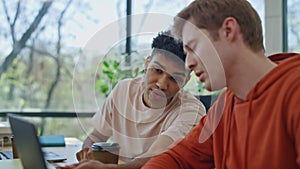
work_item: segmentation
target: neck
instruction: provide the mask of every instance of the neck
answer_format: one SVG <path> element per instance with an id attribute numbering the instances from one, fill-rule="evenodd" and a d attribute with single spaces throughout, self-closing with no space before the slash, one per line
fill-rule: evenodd
<path id="1" fill-rule="evenodd" d="M 231 72 L 228 73 L 229 76 L 227 78 L 228 85 L 227 85 L 230 90 L 234 92 L 237 97 L 243 100 L 247 100 L 247 97 L 251 89 L 269 72 L 275 67 L 276 67 L 276 64 L 271 61 L 265 56 L 263 52 L 256 53 L 252 53 L 250 52 L 242 56 L 240 56 L 238 61 L 230 67 Z"/>

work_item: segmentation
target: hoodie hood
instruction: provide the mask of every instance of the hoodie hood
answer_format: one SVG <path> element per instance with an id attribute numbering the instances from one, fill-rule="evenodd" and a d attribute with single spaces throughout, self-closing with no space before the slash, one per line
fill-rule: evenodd
<path id="1" fill-rule="evenodd" d="M 247 100 L 252 100 L 257 98 L 258 97 L 274 84 L 280 78 L 284 76 L 287 76 L 289 71 L 293 71 L 293 68 L 298 67 L 300 63 L 300 55 L 295 53 L 280 53 L 282 54 L 277 54 L 269 56 L 268 58 L 272 61 L 278 65 L 259 81 L 249 93 L 247 97 Z"/>
<path id="2" fill-rule="evenodd" d="M 241 166 L 235 168 L 249 168 L 249 166 L 253 166 L 252 160 L 248 160 L 254 158 L 253 153 L 257 151 L 257 152 L 265 153 L 265 147 L 254 146 L 254 142 L 258 142 L 260 136 L 261 138 L 263 132 L 265 132 L 269 134 L 274 132 L 272 121 L 276 123 L 276 120 L 270 119 L 271 118 L 280 117 L 280 113 L 275 112 L 274 107 L 277 107 L 273 103 L 279 103 L 283 101 L 279 99 L 284 97 L 285 89 L 288 89 L 293 81 L 290 77 L 299 77 L 300 54 L 285 53 L 283 54 L 278 54 L 267 57 L 278 65 L 264 76 L 264 77 L 249 91 L 246 102 L 236 97 L 232 91 L 227 91 L 226 96 L 226 103 L 224 106 L 224 110 L 226 118 L 226 129 L 224 139 L 224 154 L 226 154 L 222 159 L 222 163 L 220 168 L 226 168 L 226 163 L 238 159 L 242 159 L 238 162 L 233 163 L 234 165 Z M 270 120 L 270 124 L 260 123 L 260 119 Z M 282 110 L 281 103 L 278 109 L 278 111 Z M 253 147 L 257 147 L 257 150 L 253 152 Z M 267 137 L 260 140 L 268 140 Z M 237 141 L 240 146 L 236 147 Z"/>

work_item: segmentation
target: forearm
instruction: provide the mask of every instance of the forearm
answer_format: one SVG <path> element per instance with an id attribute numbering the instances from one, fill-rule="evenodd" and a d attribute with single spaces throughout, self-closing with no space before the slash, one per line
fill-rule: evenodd
<path id="1" fill-rule="evenodd" d="M 93 159 L 92 150 L 91 152 L 91 147 L 94 142 L 106 141 L 108 137 L 104 136 L 98 132 L 94 129 L 90 134 L 85 140 L 82 146 L 82 150 L 76 153 L 76 157 L 78 161 L 81 161 L 87 159 Z"/>
<path id="2" fill-rule="evenodd" d="M 197 158 L 190 159 L 191 155 L 189 155 L 189 150 L 187 150 L 179 143 L 175 145 L 174 146 L 174 147 L 165 152 L 151 158 L 142 168 L 143 169 L 162 169 L 169 168 L 174 169 L 187 168 L 191 168 L 190 164 L 186 161 L 186 157 L 188 157 L 189 160 L 194 160 Z M 198 167 L 193 167 L 196 168 Z"/>
<path id="3" fill-rule="evenodd" d="M 95 142 L 91 140 L 89 136 L 88 136 L 83 143 L 82 148 L 90 148 L 91 146 L 91 145 Z"/>
<path id="4" fill-rule="evenodd" d="M 164 169 L 169 168 L 174 169 L 178 169 L 180 168 L 171 156 L 168 155 L 170 154 L 164 153 L 161 154 L 150 159 L 149 162 L 142 166 L 142 169 Z"/>
<path id="5" fill-rule="evenodd" d="M 152 158 L 138 158 L 130 162 L 124 163 L 126 164 L 121 164 L 113 166 L 112 167 L 111 169 L 139 169 L 147 162 Z"/>
<path id="6" fill-rule="evenodd" d="M 162 135 L 157 139 L 149 149 L 148 151 L 131 161 L 124 164 L 120 164 L 115 166 L 116 168 L 114 169 L 139 169 L 145 165 L 151 158 L 154 155 L 160 154 L 161 153 L 167 149 L 167 148 L 173 141 L 170 137 Z"/>
<path id="7" fill-rule="evenodd" d="M 213 151 L 212 146 L 213 148 L 213 143 L 212 136 L 205 141 L 201 143 L 199 142 L 200 134 L 206 121 L 207 116 L 203 117 L 198 125 L 183 139 L 173 144 L 172 148 L 165 152 L 154 157 L 145 164 L 142 169 L 161 169 L 170 168 L 174 169 L 187 168 L 214 168 L 214 162 Z"/>
<path id="8" fill-rule="evenodd" d="M 151 158 L 145 158 L 141 159 L 137 159 L 132 161 L 125 164 L 105 164 L 95 160 L 86 160 L 81 162 L 77 164 L 65 166 L 65 169 L 101 169 L 139 169 Z"/>

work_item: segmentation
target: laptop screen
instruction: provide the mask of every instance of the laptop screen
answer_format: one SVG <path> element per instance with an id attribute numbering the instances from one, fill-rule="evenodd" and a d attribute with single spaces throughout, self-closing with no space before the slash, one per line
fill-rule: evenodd
<path id="1" fill-rule="evenodd" d="M 18 154 L 18 155 L 21 160 L 24 169 L 47 169 L 45 160 L 44 159 L 40 144 L 38 139 L 36 129 L 34 125 L 26 121 L 20 116 L 12 114 L 8 114 L 10 124 L 14 137 L 15 144 Z"/>

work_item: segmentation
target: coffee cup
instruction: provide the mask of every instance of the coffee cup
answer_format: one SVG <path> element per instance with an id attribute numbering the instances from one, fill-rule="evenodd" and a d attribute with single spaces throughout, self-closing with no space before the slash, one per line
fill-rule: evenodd
<path id="1" fill-rule="evenodd" d="M 118 164 L 119 156 L 119 150 L 120 148 L 118 143 L 99 142 L 98 142 L 96 143 L 94 143 L 91 147 L 94 161 L 95 160 L 97 160 L 103 163 L 108 164 Z"/>

